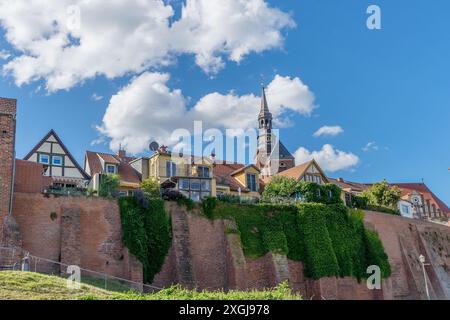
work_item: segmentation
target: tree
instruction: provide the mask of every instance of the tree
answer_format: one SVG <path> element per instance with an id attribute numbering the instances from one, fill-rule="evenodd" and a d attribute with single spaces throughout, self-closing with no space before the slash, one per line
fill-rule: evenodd
<path id="1" fill-rule="evenodd" d="M 157 179 L 153 177 L 149 177 L 141 183 L 140 187 L 143 192 L 148 196 L 151 198 L 157 198 L 161 197 L 160 186 L 160 185 Z"/>
<path id="2" fill-rule="evenodd" d="M 120 184 L 120 179 L 118 175 L 114 174 L 107 174 L 105 175 L 101 175 L 101 177 L 99 189 L 99 196 L 104 197 L 115 197 Z"/>
<path id="3" fill-rule="evenodd" d="M 262 195 L 263 199 L 269 200 L 273 198 L 290 198 L 296 193 L 297 189 L 297 181 L 296 179 L 283 176 L 274 176 L 269 183 L 266 184 Z"/>
<path id="4" fill-rule="evenodd" d="M 369 204 L 378 206 L 382 206 L 394 208 L 397 204 L 401 196 L 401 192 L 399 188 L 395 186 L 390 186 L 388 182 L 385 179 L 384 181 L 377 183 L 373 185 L 367 190 L 363 194 L 364 197 L 367 198 Z"/>

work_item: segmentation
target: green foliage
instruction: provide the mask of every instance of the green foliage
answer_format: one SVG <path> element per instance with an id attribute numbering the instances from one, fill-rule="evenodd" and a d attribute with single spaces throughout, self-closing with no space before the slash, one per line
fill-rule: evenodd
<path id="1" fill-rule="evenodd" d="M 329 204 L 333 204 L 342 203 L 341 196 L 341 190 L 338 186 L 331 184 L 320 185 L 312 182 L 298 181 L 295 179 L 283 176 L 275 176 L 269 183 L 265 185 L 264 191 L 262 195 L 262 201 L 270 203 L 294 203 L 296 199 L 305 202 L 309 202 Z"/>
<path id="2" fill-rule="evenodd" d="M 203 212 L 207 218 L 212 218 L 213 214 L 213 212 L 217 204 L 217 199 L 214 197 L 206 197 L 202 199 L 202 204 Z"/>
<path id="3" fill-rule="evenodd" d="M 380 267 L 382 275 L 385 278 L 391 276 L 391 268 L 389 263 L 387 254 L 385 253 L 383 245 L 379 238 L 378 234 L 375 231 L 365 230 L 365 238 L 364 238 L 367 250 L 366 255 L 367 265 L 376 265 Z"/>
<path id="4" fill-rule="evenodd" d="M 101 281 L 97 279 L 98 283 L 91 285 L 82 283 L 80 289 L 75 290 L 67 287 L 67 279 L 62 277 L 39 274 L 40 273 L 12 271 L 2 271 L 0 274 L 0 300 L 301 300 L 301 296 L 293 292 L 289 287 L 287 282 L 283 282 L 275 288 L 259 291 L 255 290 L 249 291 L 216 291 L 212 292 L 206 291 L 187 290 L 178 286 L 167 288 L 156 293 L 142 294 L 135 291 L 117 292 L 100 288 L 105 284 Z"/>
<path id="5" fill-rule="evenodd" d="M 120 178 L 118 175 L 114 174 L 102 174 L 100 180 L 99 193 L 98 191 L 99 196 L 107 198 L 116 196 L 120 183 Z"/>
<path id="6" fill-rule="evenodd" d="M 148 202 L 148 208 L 142 207 L 134 197 L 125 197 L 119 199 L 119 205 L 120 209 L 123 233 L 123 243 L 138 260 L 143 264 L 144 270 L 144 280 L 147 282 L 152 282 L 154 275 L 160 271 L 171 244 L 170 221 L 164 210 L 164 202 L 159 199 L 150 199 Z"/>
<path id="7" fill-rule="evenodd" d="M 258 258 L 269 252 L 284 254 L 291 260 L 304 262 L 306 276 L 316 279 L 329 276 L 352 276 L 359 280 L 367 276 L 366 270 L 369 265 L 376 264 L 382 268 L 384 277 L 390 274 L 389 264 L 381 242 L 376 234 L 367 233 L 363 223 L 363 211 L 347 209 L 342 203 L 329 205 L 314 203 L 303 203 L 296 206 L 290 205 L 275 205 L 271 204 L 249 205 L 229 204 L 220 202 L 214 211 L 212 218 L 219 218 L 234 219 L 237 225 L 245 256 L 252 258 Z"/>
<path id="8" fill-rule="evenodd" d="M 239 196 L 228 194 L 219 194 L 221 195 L 217 195 L 217 200 L 222 201 L 220 202 L 231 203 L 240 203 L 240 199 Z"/>
<path id="9" fill-rule="evenodd" d="M 140 188 L 148 197 L 153 198 L 157 198 L 161 197 L 161 194 L 160 185 L 157 179 L 153 177 L 149 177 L 141 183 Z"/>
<path id="10" fill-rule="evenodd" d="M 270 202 L 271 198 L 290 198 L 294 196 L 297 191 L 297 187 L 298 183 L 296 179 L 283 176 L 274 176 L 269 183 L 264 186 L 264 190 L 262 196 L 263 201 Z"/>
<path id="11" fill-rule="evenodd" d="M 395 186 L 390 186 L 388 182 L 384 180 L 383 182 L 377 183 L 373 185 L 367 190 L 362 194 L 368 200 L 368 204 L 378 206 L 387 207 L 391 208 L 396 206 L 401 196 L 401 192 L 399 188 Z"/>
<path id="12" fill-rule="evenodd" d="M 126 295 L 116 295 L 120 299 L 143 300 L 253 300 L 251 301 L 260 300 L 301 300 L 301 296 L 294 293 L 290 288 L 287 282 L 283 282 L 273 289 L 268 289 L 261 291 L 254 290 L 250 291 L 241 291 L 231 290 L 227 292 L 221 291 L 216 291 L 212 292 L 208 291 L 202 291 L 190 290 L 177 286 L 165 289 L 153 294 L 139 295 L 135 293 L 131 293 Z"/>

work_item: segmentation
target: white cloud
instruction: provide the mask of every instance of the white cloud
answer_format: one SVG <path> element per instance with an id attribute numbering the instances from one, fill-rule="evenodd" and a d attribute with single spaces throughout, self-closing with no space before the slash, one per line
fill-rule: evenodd
<path id="1" fill-rule="evenodd" d="M 358 156 L 350 152 L 346 152 L 336 149 L 330 144 L 325 144 L 320 151 L 310 151 L 302 147 L 298 149 L 295 153 L 296 164 L 298 165 L 304 163 L 313 159 L 315 159 L 324 170 L 331 172 L 335 172 L 341 170 L 346 170 L 351 169 L 358 164 L 360 160 Z"/>
<path id="2" fill-rule="evenodd" d="M 206 73 L 215 73 L 224 67 L 226 59 L 239 63 L 248 54 L 281 47 L 283 43 L 283 30 L 296 26 L 290 15 L 270 6 L 263 0 L 186 0 L 180 19 L 172 23 L 174 11 L 171 5 L 161 0 L 144 1 L 140 0 L 93 1 L 79 0 L 59 0 L 47 1 L 44 6 L 41 0 L 28 0 L 14 1 L 2 0 L 0 4 L 0 24 L 5 29 L 6 39 L 20 54 L 16 56 L 4 66 L 4 70 L 13 76 L 17 85 L 27 84 L 41 79 L 45 80 L 46 88 L 50 92 L 69 88 L 101 75 L 111 79 L 129 74 L 136 74 L 152 68 L 159 68 L 173 63 L 178 54 L 194 54 L 197 63 Z M 70 28 L 70 23 L 74 16 L 68 14 L 68 9 L 74 6 L 80 9 L 80 28 Z"/>
<path id="3" fill-rule="evenodd" d="M 379 149 L 379 148 L 375 141 L 373 141 L 368 143 L 361 149 L 365 152 L 368 152 L 373 150 L 374 151 L 378 151 Z"/>
<path id="4" fill-rule="evenodd" d="M 111 99 L 102 123 L 98 128 L 101 134 L 109 138 L 111 142 L 110 147 L 114 150 L 121 144 L 134 154 L 146 150 L 149 142 L 154 139 L 158 142 L 171 145 L 176 142 L 169 140 L 172 131 L 179 128 L 191 129 L 194 120 L 203 121 L 203 128 L 236 129 L 247 129 L 257 127 L 257 116 L 260 106 L 260 97 L 253 94 L 249 94 L 240 96 L 233 92 L 223 94 L 215 92 L 206 95 L 199 100 L 192 108 L 188 109 L 187 100 L 180 90 L 172 90 L 167 85 L 169 74 L 147 72 L 133 79 L 129 85 L 123 88 L 115 95 Z M 275 120 L 286 116 L 286 112 L 294 112 L 306 115 L 311 113 L 314 108 L 314 96 L 299 78 L 284 77 L 277 75 L 267 87 L 267 99 Z"/>
<path id="5" fill-rule="evenodd" d="M 10 58 L 11 56 L 11 55 L 8 51 L 4 50 L 0 50 L 0 60 L 6 60 Z"/>
<path id="6" fill-rule="evenodd" d="M 91 96 L 91 100 L 96 101 L 101 101 L 104 97 L 100 95 L 99 95 L 96 93 L 95 93 Z"/>
<path id="7" fill-rule="evenodd" d="M 335 136 L 340 134 L 344 132 L 343 128 L 339 126 L 323 126 L 314 133 L 314 137 L 327 136 Z"/>

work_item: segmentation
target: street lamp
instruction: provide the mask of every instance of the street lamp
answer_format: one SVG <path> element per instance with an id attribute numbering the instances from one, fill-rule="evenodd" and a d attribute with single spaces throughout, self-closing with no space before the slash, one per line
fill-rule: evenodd
<path id="1" fill-rule="evenodd" d="M 428 300 L 430 300 L 430 296 L 428 287 L 427 278 L 425 267 L 426 265 L 430 265 L 425 263 L 425 257 L 422 255 L 420 255 L 419 258 L 419 260 L 422 266 L 423 274 L 425 283 L 425 287 L 426 293 Z"/>

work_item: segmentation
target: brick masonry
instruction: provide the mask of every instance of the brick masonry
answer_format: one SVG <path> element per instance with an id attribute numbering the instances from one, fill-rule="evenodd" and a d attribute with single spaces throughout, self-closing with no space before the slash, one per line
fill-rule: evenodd
<path id="1" fill-rule="evenodd" d="M 393 270 L 392 277 L 383 281 L 381 290 L 368 290 L 365 280 L 358 283 L 354 278 L 325 278 L 315 281 L 304 277 L 302 263 L 288 260 L 286 256 L 269 254 L 257 259 L 244 258 L 239 236 L 230 230 L 236 229 L 234 222 L 227 220 L 210 221 L 202 217 L 195 211 L 189 212 L 171 203 L 167 208 L 171 215 L 173 227 L 175 231 L 171 249 L 162 270 L 155 278 L 154 286 L 167 286 L 177 283 L 184 284 L 177 279 L 188 279 L 188 288 L 194 286 L 199 289 L 261 289 L 274 287 L 283 280 L 288 280 L 291 287 L 306 299 L 376 300 L 381 299 L 425 299 L 423 276 L 417 258 L 419 254 L 424 254 L 431 265 L 427 268 L 428 280 L 433 299 L 450 299 L 449 259 L 450 255 L 450 228 L 432 223 L 366 211 L 366 226 L 378 231 L 383 242 Z"/>
<path id="2" fill-rule="evenodd" d="M 14 209 L 13 214 L 18 224 L 23 240 L 23 249 L 29 251 L 32 255 L 71 265 L 72 264 L 78 265 L 83 268 L 139 282 L 143 280 L 142 266 L 135 257 L 129 254 L 127 248 L 122 245 L 122 235 L 119 209 L 116 202 L 98 198 L 55 196 L 48 196 L 38 193 L 23 193 L 15 192 L 14 197 Z M 55 265 L 41 261 L 31 267 L 41 272 L 64 272 Z"/>
<path id="3" fill-rule="evenodd" d="M 9 245 L 20 245 L 20 243 L 12 243 L 14 239 L 8 238 L 11 234 L 15 234 L 13 230 L 6 230 L 11 226 L 15 225 L 13 218 L 9 217 L 7 220 L 10 210 L 10 202 L 12 189 L 13 173 L 13 167 L 15 156 L 14 152 L 15 144 L 16 112 L 16 100 L 12 99 L 0 98 L 0 245 L 4 246 Z"/>

